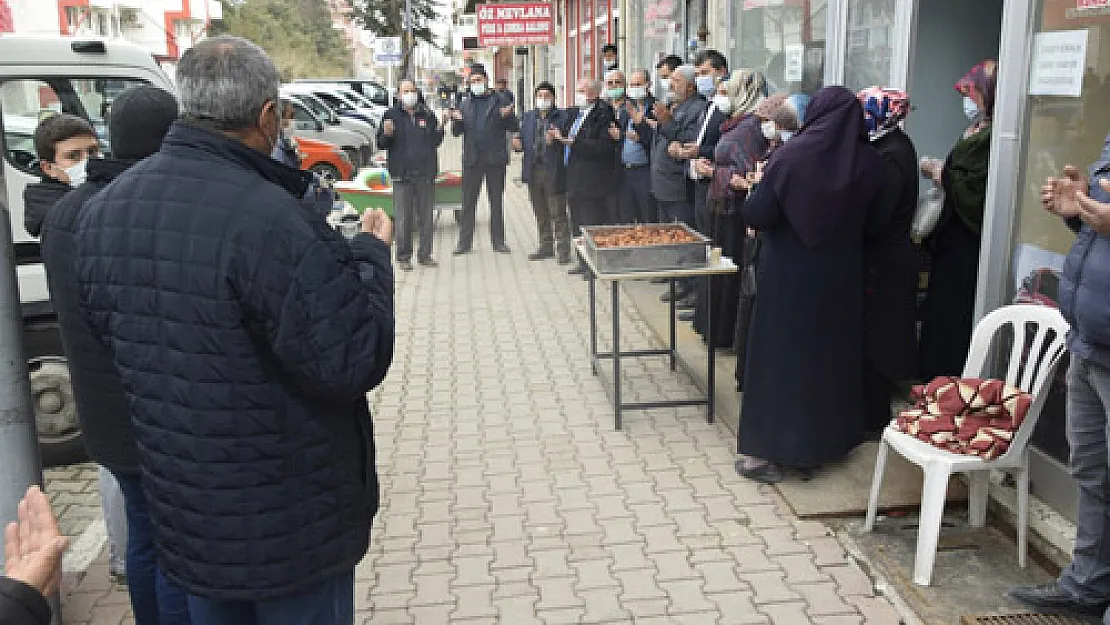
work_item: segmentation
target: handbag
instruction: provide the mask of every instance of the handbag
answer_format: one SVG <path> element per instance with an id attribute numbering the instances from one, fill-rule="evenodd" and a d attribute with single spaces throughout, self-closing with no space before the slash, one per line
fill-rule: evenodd
<path id="1" fill-rule="evenodd" d="M 911 237 L 919 241 L 924 239 L 930 235 L 936 227 L 942 214 L 945 200 L 945 193 L 941 186 L 935 183 L 920 196 L 911 225 Z"/>

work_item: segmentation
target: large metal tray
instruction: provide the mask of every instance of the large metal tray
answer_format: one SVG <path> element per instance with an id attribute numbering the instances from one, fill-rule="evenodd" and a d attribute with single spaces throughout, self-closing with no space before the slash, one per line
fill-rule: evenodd
<path id="1" fill-rule="evenodd" d="M 596 244 L 593 234 L 631 228 L 635 225 L 595 226 L 583 226 L 583 237 L 584 247 L 598 273 L 631 273 L 703 268 L 708 266 L 710 239 L 686 225 L 679 223 L 664 223 L 662 224 L 642 224 L 648 227 L 679 227 L 695 237 L 697 241 L 689 243 L 628 247 L 615 247 L 599 248 Z"/>

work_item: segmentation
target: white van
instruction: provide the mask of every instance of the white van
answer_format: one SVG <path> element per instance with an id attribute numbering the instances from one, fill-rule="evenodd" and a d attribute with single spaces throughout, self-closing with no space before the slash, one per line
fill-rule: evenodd
<path id="1" fill-rule="evenodd" d="M 110 153 L 105 119 L 113 99 L 128 88 L 146 83 L 174 92 L 170 80 L 148 52 L 127 42 L 55 37 L 32 37 L 0 34 L 0 146 L 3 156 L 3 175 L 0 179 L 0 199 L 8 208 L 14 242 L 24 326 L 24 349 L 29 362 L 42 461 L 47 467 L 86 459 L 54 310 L 50 302 L 38 242 L 24 227 L 23 189 L 27 184 L 36 180 L 33 135 L 40 116 L 55 112 L 71 113 L 88 119 L 97 131 L 106 153 Z"/>

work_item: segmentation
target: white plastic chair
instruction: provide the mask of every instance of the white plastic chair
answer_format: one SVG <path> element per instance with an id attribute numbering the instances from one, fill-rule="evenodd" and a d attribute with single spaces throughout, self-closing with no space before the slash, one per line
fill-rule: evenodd
<path id="1" fill-rule="evenodd" d="M 878 452 L 864 529 L 867 533 L 873 530 L 888 455 L 890 448 L 921 468 L 925 473 L 913 578 L 916 585 L 930 585 L 950 475 L 954 473 L 967 473 L 969 481 L 969 521 L 972 528 L 985 525 L 990 470 L 999 470 L 1014 474 L 1017 481 L 1017 542 L 1019 567 L 1026 567 L 1029 481 L 1027 446 L 1045 401 L 1047 388 L 1066 349 L 1065 340 L 1069 326 L 1057 310 L 1045 306 L 1020 304 L 1002 307 L 985 316 L 975 328 L 962 378 L 983 377 L 993 341 L 1007 325 L 1013 328 L 1013 344 L 1006 367 L 1005 382 L 1033 395 L 1032 404 L 1005 454 L 989 462 L 975 456 L 950 453 L 900 431 L 892 423 L 884 431 Z M 1031 341 L 1026 338 L 1031 325 L 1036 329 Z"/>

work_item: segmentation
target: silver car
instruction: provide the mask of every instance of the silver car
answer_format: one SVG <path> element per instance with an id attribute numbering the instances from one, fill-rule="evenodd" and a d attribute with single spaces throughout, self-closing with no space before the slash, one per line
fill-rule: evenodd
<path id="1" fill-rule="evenodd" d="M 294 136 L 331 143 L 344 151 L 352 163 L 358 168 L 369 165 L 369 159 L 364 160 L 364 154 L 373 153 L 373 145 L 365 136 L 358 132 L 327 123 L 307 108 L 299 99 L 287 98 L 288 104 L 292 106 L 294 113 L 293 125 L 291 131 Z"/>
<path id="2" fill-rule="evenodd" d="M 365 137 L 369 143 L 361 155 L 363 163 L 369 163 L 377 150 L 377 128 L 373 125 L 354 118 L 339 115 L 323 102 L 311 94 L 292 92 L 282 90 L 281 94 L 284 98 L 297 100 L 328 126 L 341 128 L 357 132 Z"/>

